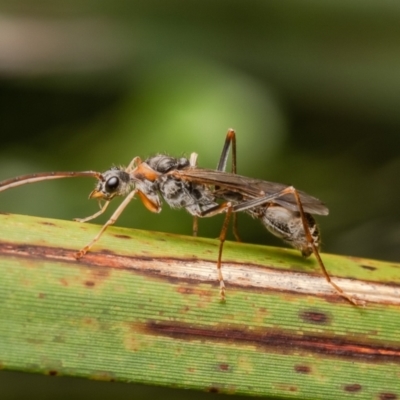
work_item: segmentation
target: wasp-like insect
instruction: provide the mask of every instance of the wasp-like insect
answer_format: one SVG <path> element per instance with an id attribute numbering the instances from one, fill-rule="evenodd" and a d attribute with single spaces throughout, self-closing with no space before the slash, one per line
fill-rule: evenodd
<path id="1" fill-rule="evenodd" d="M 114 167 L 102 173 L 94 171 L 72 172 L 56 172 L 25 175 L 0 182 L 0 191 L 25 184 L 45 180 L 69 177 L 94 177 L 99 181 L 88 197 L 98 199 L 101 207 L 99 211 L 89 217 L 76 220 L 84 223 L 103 214 L 112 199 L 119 196 L 126 197 L 93 239 L 76 254 L 77 258 L 83 257 L 99 239 L 108 226 L 114 224 L 129 202 L 137 195 L 149 211 L 157 213 L 162 210 L 162 198 L 172 208 L 184 208 L 194 217 L 193 232 L 197 235 L 197 217 L 209 217 L 222 213 L 226 214 L 223 226 L 219 237 L 220 243 L 217 263 L 218 279 L 220 283 L 221 299 L 225 298 L 225 287 L 221 270 L 223 244 L 225 240 L 230 217 L 234 215 L 234 233 L 237 240 L 236 213 L 243 211 L 260 220 L 268 230 L 300 251 L 305 257 L 314 254 L 327 280 L 338 293 L 354 304 L 359 304 L 358 300 L 348 295 L 332 281 L 319 254 L 320 240 L 319 230 L 311 214 L 328 215 L 328 209 L 321 201 L 290 186 L 245 177 L 236 174 L 236 140 L 235 133 L 231 128 L 227 134 L 224 147 L 216 170 L 206 169 L 197 167 L 197 154 L 193 152 L 189 158 L 176 158 L 165 155 L 152 156 L 143 161 L 136 156 L 126 168 Z M 232 172 L 225 172 L 230 147 L 232 147 Z"/>

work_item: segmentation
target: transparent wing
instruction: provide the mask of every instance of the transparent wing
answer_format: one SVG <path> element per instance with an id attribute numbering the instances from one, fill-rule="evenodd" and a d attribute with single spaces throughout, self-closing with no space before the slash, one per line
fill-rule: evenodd
<path id="1" fill-rule="evenodd" d="M 244 199 L 252 199 L 273 194 L 285 189 L 288 185 L 255 179 L 235 174 L 208 169 L 198 168 L 187 168 L 187 169 L 172 171 L 170 174 L 182 179 L 204 184 L 218 186 L 220 190 L 224 190 L 242 195 Z M 303 207 L 305 212 L 318 215 L 328 215 L 329 211 L 327 207 L 318 199 L 303 192 L 298 190 Z M 297 211 L 298 209 L 294 196 L 290 194 L 286 194 L 279 198 L 274 200 L 275 203 L 294 211 Z"/>

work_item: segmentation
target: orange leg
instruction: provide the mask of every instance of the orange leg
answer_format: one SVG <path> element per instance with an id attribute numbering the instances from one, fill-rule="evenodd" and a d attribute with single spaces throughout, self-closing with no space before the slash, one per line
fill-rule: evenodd
<path id="1" fill-rule="evenodd" d="M 104 205 L 101 207 L 100 211 L 99 211 L 92 215 L 88 217 L 84 218 L 76 218 L 73 220 L 79 222 L 83 223 L 91 220 L 96 218 L 100 215 L 104 213 L 108 206 L 110 202 L 108 201 L 106 201 Z"/>
<path id="2" fill-rule="evenodd" d="M 84 247 L 80 251 L 76 253 L 75 257 L 78 259 L 84 256 L 90 249 L 100 238 L 104 232 L 109 226 L 114 224 L 123 211 L 136 194 L 137 190 L 134 190 L 128 194 L 128 195 L 115 211 L 108 221 L 106 222 L 96 236 Z"/>

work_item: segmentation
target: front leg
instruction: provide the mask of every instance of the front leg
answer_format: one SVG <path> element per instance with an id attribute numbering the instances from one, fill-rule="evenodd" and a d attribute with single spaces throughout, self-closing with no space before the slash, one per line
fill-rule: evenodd
<path id="1" fill-rule="evenodd" d="M 100 238 L 104 232 L 109 226 L 114 224 L 123 211 L 136 194 L 137 190 L 133 190 L 124 200 L 115 211 L 111 217 L 103 226 L 99 232 L 86 246 L 76 253 L 75 257 L 78 259 L 84 256 L 90 249 Z"/>
<path id="2" fill-rule="evenodd" d="M 105 212 L 110 202 L 108 201 L 106 201 L 99 211 L 92 215 L 88 217 L 84 218 L 74 218 L 74 222 L 75 221 L 83 223 L 91 220 L 96 218 Z"/>

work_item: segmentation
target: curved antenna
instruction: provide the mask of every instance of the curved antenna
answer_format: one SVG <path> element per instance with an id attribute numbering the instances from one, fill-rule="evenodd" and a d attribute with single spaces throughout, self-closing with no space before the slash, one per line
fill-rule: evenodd
<path id="1" fill-rule="evenodd" d="M 85 177 L 91 177 L 95 178 L 99 180 L 104 180 L 104 179 L 101 173 L 94 171 L 83 171 L 79 172 L 69 171 L 67 172 L 51 172 L 37 173 L 25 175 L 18 176 L 10 179 L 4 180 L 0 182 L 0 192 L 8 189 L 26 184 L 33 183 L 46 180 L 58 179 L 62 178 Z"/>

